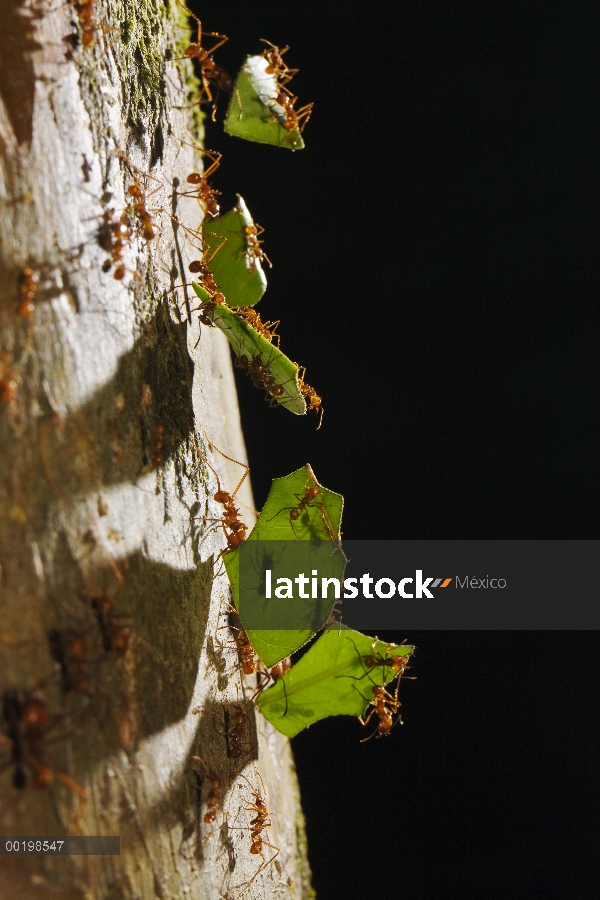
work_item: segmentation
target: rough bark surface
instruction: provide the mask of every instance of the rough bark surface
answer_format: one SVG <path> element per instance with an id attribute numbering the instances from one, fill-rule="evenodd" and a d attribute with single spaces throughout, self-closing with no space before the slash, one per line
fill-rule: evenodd
<path id="1" fill-rule="evenodd" d="M 202 162 L 189 143 L 191 112 L 175 108 L 187 104 L 191 72 L 181 63 L 164 61 L 168 47 L 175 57 L 183 34 L 181 9 L 155 0 L 98 0 L 94 7 L 94 42 L 82 42 L 85 3 L 4 0 L 0 6 L 0 680 L 0 831 L 4 834 L 121 834 L 121 857 L 0 858 L 0 898 L 165 898 L 307 897 L 311 895 L 297 787 L 289 744 L 256 713 L 240 674 L 231 630 L 225 627 L 229 594 L 225 576 L 213 577 L 212 553 L 223 547 L 223 534 L 202 517 L 220 517 L 223 508 L 212 499 L 218 483 L 231 492 L 243 471 L 211 449 L 208 439 L 236 460 L 246 461 L 229 352 L 222 334 L 199 324 L 190 296 L 180 285 L 198 246 L 177 222 L 197 230 L 201 216 L 196 199 L 178 196 L 177 187 Z M 106 226 L 128 207 L 127 187 L 137 182 L 151 195 L 146 202 L 160 228 L 157 239 L 146 245 L 138 225 L 123 258 L 128 271 L 122 282 L 101 267 L 110 255 Z M 247 887 L 254 874 L 276 851 L 265 846 L 263 857 L 249 853 L 252 791 L 262 792 L 261 775 L 272 825 L 262 836 L 280 852 Z M 44 703 L 49 718 L 21 733 L 23 760 L 6 712 L 34 702 Z M 40 274 L 32 313 L 24 316 L 18 282 L 26 266 Z M 240 709 L 247 718 L 241 759 L 228 758 L 227 732 Z M 222 793 L 214 824 L 203 822 L 212 774 L 222 779 Z M 253 505 L 248 479 L 237 496 L 249 518 Z M 99 603 L 115 615 L 100 620 Z"/>

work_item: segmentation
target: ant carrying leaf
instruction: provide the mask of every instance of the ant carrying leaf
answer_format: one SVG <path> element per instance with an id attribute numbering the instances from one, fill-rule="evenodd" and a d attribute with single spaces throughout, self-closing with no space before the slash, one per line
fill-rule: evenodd
<path id="1" fill-rule="evenodd" d="M 407 667 L 407 662 L 414 650 L 409 644 L 391 645 L 342 626 L 338 630 L 331 630 L 322 634 L 306 653 L 283 678 L 258 697 L 257 703 L 264 716 L 282 733 L 291 737 L 318 720 L 331 715 L 349 715 L 360 718 L 363 724 L 369 723 L 375 715 L 378 720 L 377 727 L 371 736 L 388 734 L 399 719 L 400 704 L 397 689 L 389 690 L 385 687 L 398 678 Z M 397 658 L 402 658 L 402 663 L 389 662 Z"/>

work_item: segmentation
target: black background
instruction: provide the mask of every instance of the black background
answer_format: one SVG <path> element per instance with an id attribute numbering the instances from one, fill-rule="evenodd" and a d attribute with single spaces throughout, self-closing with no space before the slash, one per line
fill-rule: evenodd
<path id="1" fill-rule="evenodd" d="M 213 181 L 227 210 L 240 192 L 265 232 L 265 249 L 274 264 L 260 309 L 263 319 L 281 319 L 282 350 L 307 367 L 307 379 L 323 397 L 326 416 L 319 432 L 315 415 L 302 419 L 268 406 L 247 378 L 237 380 L 257 507 L 263 505 L 271 480 L 310 462 L 322 484 L 345 495 L 344 531 L 346 538 L 597 538 L 598 404 L 598 187 L 600 106 L 597 75 L 600 10 L 592 4 L 533 2 L 379 2 L 343 5 L 311 2 L 237 2 L 194 5 L 206 28 L 230 35 L 216 60 L 234 74 L 248 52 L 261 52 L 260 37 L 290 47 L 288 64 L 302 69 L 291 85 L 302 103 L 315 100 L 314 114 L 305 131 L 306 149 L 297 153 L 240 141 L 207 122 L 206 145 L 225 154 Z M 413 671 L 419 679 L 402 686 L 404 724 L 387 739 L 360 744 L 361 726 L 344 717 L 319 723 L 294 740 L 316 890 L 322 899 L 408 894 L 414 900 L 445 898 L 591 897 L 600 887 L 597 861 L 600 827 L 595 796 L 600 751 L 598 633 L 515 632 L 463 633 L 386 634 L 418 645 Z"/>

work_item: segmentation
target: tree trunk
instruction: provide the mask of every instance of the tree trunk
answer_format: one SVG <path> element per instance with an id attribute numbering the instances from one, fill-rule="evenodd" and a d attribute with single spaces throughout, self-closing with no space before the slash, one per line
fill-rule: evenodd
<path id="1" fill-rule="evenodd" d="M 0 898 L 161 898 L 310 897 L 311 893 L 297 786 L 289 743 L 260 717 L 251 701 L 254 686 L 243 682 L 228 621 L 229 585 L 210 555 L 224 546 L 222 532 L 202 517 L 220 517 L 223 508 L 212 499 L 218 484 L 231 493 L 243 470 L 211 449 L 209 441 L 241 463 L 245 456 L 228 345 L 218 330 L 200 325 L 188 289 L 178 289 L 199 246 L 179 224 L 197 230 L 201 217 L 197 199 L 180 197 L 175 188 L 202 165 L 190 144 L 194 111 L 184 109 L 193 79 L 189 63 L 164 61 L 167 49 L 181 57 L 182 10 L 155 0 L 111 0 L 96 4 L 3 0 L 0 10 L 0 170 L 2 206 L 0 225 L 0 639 L 2 714 L 0 745 L 0 829 L 4 835 L 121 835 L 121 856 L 3 857 L 0 867 Z M 263 833 L 263 856 L 250 853 L 254 794 L 265 796 L 272 826 Z M 145 243 L 143 209 L 134 210 L 129 185 L 142 188 L 146 210 L 160 228 L 156 239 Z M 214 823 L 203 822 L 215 776 L 222 781 Z M 227 737 L 241 711 L 243 726 L 238 760 Z M 132 235 L 115 251 L 116 224 L 124 211 Z M 253 505 L 248 478 L 237 496 L 248 521 Z M 127 269 L 121 281 L 113 277 L 119 264 Z"/>

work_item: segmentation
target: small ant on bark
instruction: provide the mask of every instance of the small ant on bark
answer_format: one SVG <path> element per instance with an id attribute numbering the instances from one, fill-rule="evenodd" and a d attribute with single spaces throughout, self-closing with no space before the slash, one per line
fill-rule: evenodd
<path id="1" fill-rule="evenodd" d="M 247 732 L 247 718 L 240 705 L 236 704 L 233 708 L 234 712 L 226 711 L 226 734 L 227 756 L 232 759 L 239 759 L 242 755 L 244 751 L 244 747 L 250 748 Z"/>
<path id="2" fill-rule="evenodd" d="M 80 785 L 67 775 L 45 764 L 43 760 L 45 735 L 53 726 L 47 706 L 38 694 L 25 693 L 21 695 L 15 689 L 4 692 L 2 706 L 2 715 L 5 727 L 5 735 L 11 746 L 11 763 L 15 766 L 12 781 L 13 787 L 18 790 L 23 790 L 27 785 L 26 767 L 33 771 L 32 787 L 40 789 L 51 785 L 55 779 L 59 780 L 79 797 L 80 806 L 75 826 L 78 829 L 86 801 L 86 793 Z"/>
<path id="3" fill-rule="evenodd" d="M 272 344 L 274 340 L 278 349 L 280 345 L 280 335 L 276 332 L 276 328 L 280 325 L 280 319 L 274 322 L 268 321 L 263 323 L 261 319 L 260 314 L 251 307 L 239 307 L 234 309 L 235 314 L 243 318 L 256 331 Z"/>
<path id="4" fill-rule="evenodd" d="M 218 169 L 222 156 L 219 152 L 209 150 L 181 139 L 182 143 L 192 147 L 198 152 L 208 157 L 211 163 L 202 173 L 192 172 L 186 178 L 187 183 L 191 186 L 190 190 L 178 192 L 180 196 L 190 196 L 196 198 L 203 212 L 203 217 L 209 220 L 218 217 L 220 210 L 216 197 L 221 195 L 221 192 L 211 187 L 208 182 L 208 178 Z"/>
<path id="5" fill-rule="evenodd" d="M 154 240 L 158 233 L 158 227 L 151 213 L 147 207 L 147 199 L 159 190 L 162 185 L 157 179 L 147 173 L 143 173 L 131 161 L 128 156 L 117 148 L 116 152 L 138 175 L 132 184 L 127 187 L 126 194 L 129 199 L 129 205 L 121 214 L 119 218 L 114 218 L 114 210 L 108 210 L 109 221 L 107 225 L 109 234 L 111 258 L 106 260 L 102 266 L 102 271 L 106 273 L 114 266 L 116 266 L 113 276 L 116 280 L 122 280 L 128 272 L 123 260 L 123 255 L 126 249 L 131 246 L 133 235 L 131 224 L 131 219 L 134 215 L 142 227 L 142 235 L 147 245 Z M 158 186 L 148 194 L 142 185 L 142 179 L 150 179 L 157 182 Z"/>
<path id="6" fill-rule="evenodd" d="M 40 278 L 39 273 L 35 270 L 29 267 L 25 267 L 19 278 L 19 290 L 21 301 L 19 313 L 22 317 L 31 318 L 34 314 L 35 308 L 33 302 L 37 292 Z"/>
<path id="7" fill-rule="evenodd" d="M 250 821 L 250 825 L 245 827 L 239 827 L 231 830 L 249 830 L 251 842 L 250 853 L 254 855 L 260 855 L 262 863 L 250 880 L 246 883 L 241 892 L 237 895 L 236 900 L 244 894 L 252 884 L 260 873 L 272 863 L 280 852 L 279 848 L 265 840 L 262 833 L 272 825 L 265 799 L 266 792 L 263 780 L 258 771 L 255 772 L 261 784 L 262 793 L 254 788 L 246 776 L 241 773 L 240 777 L 244 779 L 250 788 L 252 799 L 243 798 L 244 804 L 241 808 L 248 812 L 254 812 L 255 816 Z M 262 850 L 266 847 L 276 851 L 267 861 Z"/>
<path id="8" fill-rule="evenodd" d="M 217 810 L 220 808 L 222 783 L 220 778 L 213 773 L 209 778 L 210 789 L 207 798 L 207 811 L 202 819 L 207 825 L 215 822 L 217 814 Z M 197 756 L 193 759 L 199 759 Z"/>
<path id="9" fill-rule="evenodd" d="M 96 11 L 96 0 L 74 0 L 73 4 L 78 18 L 81 31 L 81 41 L 84 46 L 89 47 L 95 42 L 97 35 L 97 28 L 95 19 Z"/>
<path id="10" fill-rule="evenodd" d="M 247 465 L 236 460 L 226 454 L 209 441 L 210 445 L 226 459 L 243 467 L 245 471 L 235 488 L 232 494 L 222 489 L 218 474 L 205 457 L 204 461 L 216 477 L 218 488 L 214 495 L 214 500 L 223 506 L 223 513 L 220 518 L 202 517 L 206 521 L 212 521 L 217 529 L 221 527 L 225 536 L 229 550 L 237 549 L 245 539 L 248 528 L 246 524 L 239 519 L 239 510 L 234 503 L 234 498 L 247 476 L 250 469 Z"/>
<path id="11" fill-rule="evenodd" d="M 123 656 L 128 650 L 131 639 L 131 627 L 119 624 L 119 619 L 130 619 L 130 616 L 115 615 L 113 603 L 105 596 L 92 598 L 92 606 L 95 612 L 105 652 L 114 652 Z"/>
<path id="12" fill-rule="evenodd" d="M 6 404 L 13 412 L 17 405 L 17 397 L 19 386 L 21 382 L 21 377 L 12 367 L 13 359 L 12 354 L 5 351 L 0 351 L 0 402 Z"/>
<path id="13" fill-rule="evenodd" d="M 123 262 L 123 254 L 126 248 L 131 245 L 132 231 L 129 222 L 129 216 L 126 209 L 118 219 L 111 218 L 114 212 L 112 209 L 108 214 L 110 218 L 108 225 L 110 240 L 111 259 L 106 259 L 102 266 L 102 271 L 106 273 L 109 272 L 112 266 L 116 266 L 113 276 L 115 280 L 121 280 L 125 277 L 127 270 Z"/>
<path id="14" fill-rule="evenodd" d="M 214 61 L 213 54 L 228 41 L 228 37 L 219 33 L 203 31 L 201 21 L 194 13 L 178 0 L 178 4 L 197 24 L 197 39 L 195 43 L 190 43 L 186 49 L 183 57 L 176 58 L 172 61 L 178 61 L 184 59 L 194 59 L 198 61 L 200 69 L 201 90 L 189 106 L 205 103 L 213 103 L 212 112 L 212 118 L 215 122 L 216 112 L 216 103 L 211 90 L 211 84 L 216 87 L 218 91 L 231 92 L 233 85 L 233 80 L 229 74 Z M 202 48 L 202 40 L 203 34 L 220 39 L 209 49 Z"/>
<path id="15" fill-rule="evenodd" d="M 79 693 L 84 693 L 88 691 L 91 684 L 87 667 L 87 644 L 85 635 L 72 631 L 51 630 L 48 635 L 51 654 L 60 667 L 63 688 L 65 692 L 72 690 Z"/>

